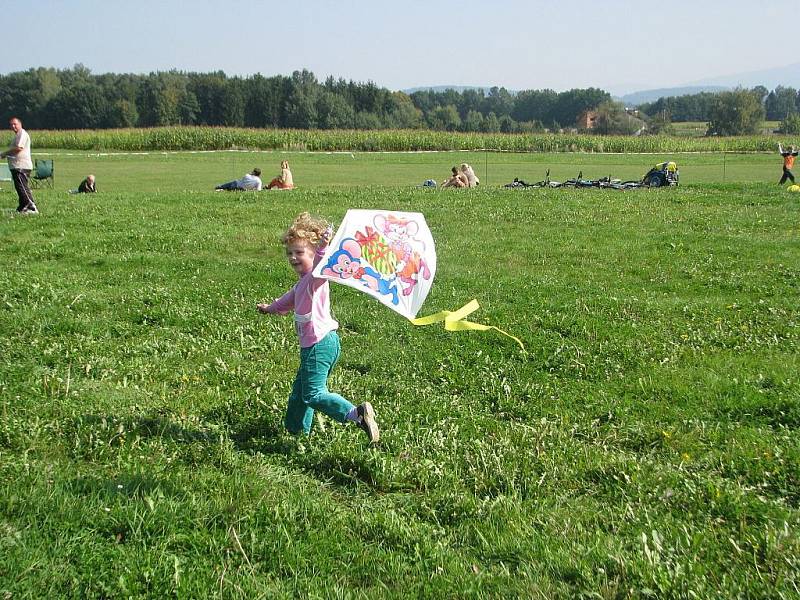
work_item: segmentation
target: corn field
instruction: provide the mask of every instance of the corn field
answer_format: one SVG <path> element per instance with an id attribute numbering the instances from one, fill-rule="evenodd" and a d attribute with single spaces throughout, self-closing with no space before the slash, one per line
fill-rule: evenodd
<path id="1" fill-rule="evenodd" d="M 641 137 L 570 134 L 531 134 L 461 133 L 421 130 L 333 130 L 253 129 L 210 127 L 169 127 L 165 128 L 102 130 L 35 131 L 35 145 L 40 148 L 106 151 L 111 150 L 126 151 L 225 150 L 232 149 L 306 151 L 434 151 L 485 150 L 516 152 L 600 152 L 609 153 L 710 152 L 722 151 L 751 152 L 771 151 L 775 149 L 775 138 L 767 136 L 689 138 L 665 136 L 645 136 Z"/>

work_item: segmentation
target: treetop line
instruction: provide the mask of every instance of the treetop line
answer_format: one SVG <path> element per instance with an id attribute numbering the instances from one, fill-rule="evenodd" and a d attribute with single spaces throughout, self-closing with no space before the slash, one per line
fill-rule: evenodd
<path id="1" fill-rule="evenodd" d="M 591 130 L 603 134 L 628 134 L 644 130 L 668 133 L 671 121 L 709 121 L 709 133 L 724 135 L 755 133 L 764 119 L 784 120 L 800 112 L 800 100 L 795 88 L 778 86 L 773 92 L 761 86 L 751 89 L 663 98 L 632 110 L 613 100 L 609 93 L 596 87 L 558 92 L 548 89 L 528 90 L 512 93 L 503 88 L 434 91 L 394 92 L 370 82 L 356 82 L 331 77 L 320 83 L 310 70 L 295 71 L 292 75 L 229 77 L 224 72 L 188 73 L 175 71 L 140 74 L 93 74 L 80 64 L 70 69 L 39 68 L 0 75 L 0 115 L 4 120 L 17 115 L 30 129 L 93 129 L 187 125 L 313 129 L 427 129 L 448 131 L 526 133 L 588 129 L 586 113 L 591 112 Z"/>

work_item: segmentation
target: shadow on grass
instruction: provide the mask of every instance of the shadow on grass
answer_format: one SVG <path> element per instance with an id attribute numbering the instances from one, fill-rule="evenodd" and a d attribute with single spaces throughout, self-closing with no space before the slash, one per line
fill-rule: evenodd
<path id="1" fill-rule="evenodd" d="M 193 427 L 188 427 L 162 415 L 144 416 L 130 416 L 121 418 L 114 416 L 88 414 L 73 419 L 71 425 L 74 434 L 79 442 L 85 438 L 88 445 L 104 442 L 110 446 L 122 445 L 128 440 L 136 438 L 163 438 L 178 442 L 210 441 L 216 438 L 212 433 Z"/>
<path id="2" fill-rule="evenodd" d="M 275 423 L 261 418 L 257 418 L 238 423 L 236 428 L 231 433 L 231 439 L 236 449 L 249 454 L 276 454 L 291 456 L 297 451 L 298 442 L 296 437 L 289 434 L 281 427 Z"/>
<path id="3" fill-rule="evenodd" d="M 321 456 L 303 461 L 303 466 L 315 477 L 331 484 L 350 489 L 359 484 L 368 486 L 376 491 L 384 492 L 393 491 L 382 484 L 368 458 L 362 454 L 355 457 L 329 456 Z"/>
<path id="4" fill-rule="evenodd" d="M 373 463 L 374 452 L 379 451 L 380 446 L 367 448 L 353 456 L 344 456 L 336 452 L 327 452 L 329 444 L 333 443 L 331 428 L 342 426 L 328 419 L 325 430 L 319 430 L 316 422 L 309 437 L 304 434 L 292 435 L 276 422 L 260 419 L 254 419 L 249 421 L 240 423 L 238 428 L 231 433 L 231 438 L 236 449 L 247 454 L 278 455 L 285 457 L 287 463 L 304 471 L 316 479 L 335 485 L 351 489 L 358 485 L 366 485 L 378 491 L 387 491 L 377 475 L 378 471 Z M 363 442 L 362 436 L 354 435 L 352 442 L 360 448 Z"/>

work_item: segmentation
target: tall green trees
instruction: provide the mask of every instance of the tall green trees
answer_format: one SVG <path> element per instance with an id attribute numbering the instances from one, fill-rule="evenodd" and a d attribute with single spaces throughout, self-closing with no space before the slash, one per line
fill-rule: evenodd
<path id="1" fill-rule="evenodd" d="M 62 89 L 52 98 L 48 101 L 43 110 L 39 120 L 44 128 L 87 129 L 103 128 L 108 126 L 109 114 L 109 106 L 99 86 L 94 83 L 86 82 L 81 82 L 71 87 Z"/>
<path id="2" fill-rule="evenodd" d="M 555 120 L 555 109 L 558 103 L 559 96 L 555 91 L 548 89 L 542 90 L 529 90 L 520 92 L 515 99 L 515 106 L 511 116 L 516 120 L 521 122 L 528 121 L 537 121 L 541 123 L 550 123 Z"/>
<path id="3" fill-rule="evenodd" d="M 708 135 L 741 135 L 757 133 L 761 127 L 765 117 L 765 110 L 757 94 L 752 91 L 739 88 L 733 91 L 718 93 L 711 106 Z"/>
<path id="4" fill-rule="evenodd" d="M 429 113 L 428 122 L 430 128 L 438 130 L 453 131 L 459 130 L 461 126 L 461 119 L 458 111 L 455 105 L 451 105 L 437 107 Z"/>
<path id="5" fill-rule="evenodd" d="M 370 81 L 360 82 L 330 77 L 320 83 L 312 72 L 305 69 L 286 75 L 230 77 L 221 71 L 203 73 L 172 71 L 144 74 L 92 74 L 85 66 L 78 64 L 69 69 L 40 68 L 0 75 L 0 121 L 18 115 L 29 128 L 102 128 L 188 125 L 314 128 L 430 128 L 451 131 L 513 132 L 575 128 L 577 117 L 586 110 L 601 110 L 599 131 L 629 131 L 637 124 L 622 114 L 620 107 L 608 104 L 611 95 L 598 88 L 575 89 L 559 92 L 547 89 L 512 92 L 502 87 L 416 91 L 412 93 L 393 92 Z M 782 120 L 800 111 L 800 100 L 795 88 L 779 86 L 770 92 L 761 85 L 750 93 L 755 104 L 735 93 L 733 97 L 722 94 L 704 93 L 664 99 L 639 107 L 655 124 L 689 120 L 710 121 L 714 113 L 714 132 L 754 130 L 762 104 L 770 118 Z"/>
<path id="6" fill-rule="evenodd" d="M 196 96 L 189 91 L 187 87 L 188 80 L 184 74 L 175 71 L 152 73 L 142 82 L 137 99 L 137 106 L 140 117 L 139 125 L 146 126 L 161 126 L 170 125 L 193 124 L 199 108 Z"/>
<path id="7" fill-rule="evenodd" d="M 609 93 L 596 88 L 589 88 L 585 89 L 572 89 L 558 94 L 557 101 L 552 111 L 552 120 L 556 121 L 563 127 L 569 127 L 574 125 L 579 115 L 585 111 L 594 109 L 604 102 L 609 101 L 611 98 Z"/>
<path id="8" fill-rule="evenodd" d="M 341 96 L 327 90 L 323 90 L 318 96 L 316 109 L 319 121 L 320 128 L 327 129 L 342 129 L 353 128 L 355 123 L 355 112 L 350 104 Z"/>
<path id="9" fill-rule="evenodd" d="M 708 92 L 701 93 L 672 97 L 661 98 L 655 102 L 642 104 L 638 107 L 640 111 L 652 117 L 659 115 L 663 118 L 668 118 L 674 121 L 709 121 L 711 105 L 717 94 Z"/>
<path id="10" fill-rule="evenodd" d="M 602 103 L 598 106 L 596 111 L 595 132 L 599 134 L 608 135 L 631 135 L 642 129 L 644 122 L 628 113 L 623 104 L 609 100 Z"/>
<path id="11" fill-rule="evenodd" d="M 4 124 L 13 116 L 19 117 L 27 127 L 43 127 L 42 118 L 46 104 L 61 90 L 61 81 L 58 73 L 53 69 L 38 68 L 22 72 L 16 72 L 0 78 L 0 118 Z"/>
<path id="12" fill-rule="evenodd" d="M 764 101 L 766 114 L 766 118 L 772 120 L 783 120 L 793 114 L 798 112 L 797 101 L 797 90 L 792 87 L 777 86 L 774 90 L 769 93 Z"/>

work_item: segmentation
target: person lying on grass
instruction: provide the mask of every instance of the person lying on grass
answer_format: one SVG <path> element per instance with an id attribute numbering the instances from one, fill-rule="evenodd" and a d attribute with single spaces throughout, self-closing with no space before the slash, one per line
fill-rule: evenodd
<path id="1" fill-rule="evenodd" d="M 340 342 L 337 331 L 339 323 L 331 317 L 328 280 L 312 276 L 312 271 L 324 255 L 324 251 L 333 234 L 332 225 L 305 212 L 297 217 L 282 238 L 289 264 L 301 280 L 282 296 L 270 304 L 260 303 L 256 308 L 262 313 L 286 315 L 293 310 L 296 330 L 299 336 L 300 354 L 300 365 L 290 394 L 284 423 L 290 433 L 310 433 L 315 409 L 341 423 L 353 422 L 365 431 L 371 443 L 379 441 L 379 430 L 372 405 L 367 401 L 356 406 L 338 394 L 330 392 L 327 387 L 327 380 L 340 354 Z"/>
<path id="2" fill-rule="evenodd" d="M 263 186 L 260 176 L 262 171 L 258 168 L 254 168 L 252 172 L 244 175 L 241 179 L 236 180 L 221 184 L 215 187 L 215 191 L 245 191 L 250 190 L 261 191 Z"/>

